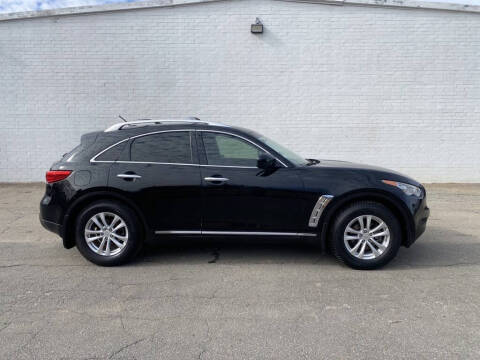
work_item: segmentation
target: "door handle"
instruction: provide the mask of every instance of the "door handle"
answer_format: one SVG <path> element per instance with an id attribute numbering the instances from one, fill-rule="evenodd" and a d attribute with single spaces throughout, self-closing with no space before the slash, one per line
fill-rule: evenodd
<path id="1" fill-rule="evenodd" d="M 134 174 L 117 174 L 117 177 L 121 178 L 128 181 L 129 180 L 133 180 L 140 179 L 141 177 L 140 175 Z"/>
<path id="2" fill-rule="evenodd" d="M 208 182 L 216 185 L 220 185 L 230 180 L 228 178 L 220 177 L 205 177 L 204 180 Z M 215 184 L 216 183 L 218 184 Z"/>

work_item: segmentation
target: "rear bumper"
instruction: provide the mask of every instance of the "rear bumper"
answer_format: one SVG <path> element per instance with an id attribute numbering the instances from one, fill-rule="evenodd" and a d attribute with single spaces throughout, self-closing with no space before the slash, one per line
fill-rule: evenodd
<path id="1" fill-rule="evenodd" d="M 43 219 L 40 214 L 40 222 L 43 227 L 47 230 L 52 232 L 60 236 L 62 236 L 63 230 L 61 225 L 54 222 Z"/>
<path id="2" fill-rule="evenodd" d="M 39 219 L 41 224 L 45 229 L 54 233 L 58 235 L 62 238 L 63 242 L 63 246 L 68 249 L 74 246 L 74 243 L 72 244 L 66 241 L 63 224 L 64 224 L 63 207 L 54 201 L 55 197 L 51 195 L 51 186 L 47 185 L 47 190 L 40 203 L 40 210 Z"/>
<path id="3" fill-rule="evenodd" d="M 75 243 L 70 242 L 66 240 L 63 230 L 63 226 L 54 222 L 47 220 L 43 219 L 40 214 L 39 218 L 41 224 L 45 229 L 54 233 L 60 236 L 62 239 L 63 244 L 64 248 L 69 249 L 75 246 Z"/>
<path id="4" fill-rule="evenodd" d="M 47 184 L 47 190 L 45 194 L 41 200 L 40 205 L 39 219 L 43 227 L 48 230 L 55 233 L 60 236 L 62 236 L 62 232 L 61 219 L 60 215 L 62 210 L 53 202 L 54 198 L 50 194 L 49 189 Z"/>

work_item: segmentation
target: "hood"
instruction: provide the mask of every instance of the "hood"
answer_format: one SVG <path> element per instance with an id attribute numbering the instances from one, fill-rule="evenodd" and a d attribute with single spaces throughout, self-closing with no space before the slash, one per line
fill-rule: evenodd
<path id="1" fill-rule="evenodd" d="M 393 170 L 377 166 L 355 163 L 346 161 L 334 160 L 322 160 L 317 164 L 308 166 L 308 168 L 317 169 L 341 169 L 349 171 L 358 171 L 364 173 L 368 173 L 374 176 L 380 180 L 392 180 L 406 183 L 411 184 L 416 186 L 420 186 L 420 183 L 409 177 L 408 176 Z"/>

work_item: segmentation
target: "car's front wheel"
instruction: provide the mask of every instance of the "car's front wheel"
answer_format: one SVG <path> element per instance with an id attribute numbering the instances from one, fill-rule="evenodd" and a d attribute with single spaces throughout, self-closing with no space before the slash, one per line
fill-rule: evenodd
<path id="1" fill-rule="evenodd" d="M 401 242 L 401 230 L 399 222 L 393 213 L 386 207 L 379 203 L 368 201 L 363 201 L 352 204 L 341 211 L 336 218 L 333 229 L 333 233 L 330 239 L 330 248 L 335 256 L 349 266 L 356 269 L 374 269 L 383 266 L 393 259 L 397 253 Z"/>
<path id="2" fill-rule="evenodd" d="M 106 200 L 91 204 L 82 210 L 77 218 L 76 229 L 76 243 L 77 247 L 84 257 L 95 264 L 103 266 L 111 266 L 123 264 L 130 260 L 138 251 L 142 242 L 140 224 L 134 212 L 129 208 L 120 203 L 112 201 Z"/>

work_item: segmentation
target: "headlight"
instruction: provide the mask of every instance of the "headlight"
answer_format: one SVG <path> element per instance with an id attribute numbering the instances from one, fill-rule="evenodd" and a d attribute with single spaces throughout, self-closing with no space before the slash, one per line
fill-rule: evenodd
<path id="1" fill-rule="evenodd" d="M 412 185 L 395 181 L 386 180 L 382 180 L 382 182 L 388 185 L 394 186 L 400 189 L 407 195 L 413 195 L 417 197 L 421 197 L 422 196 L 422 192 L 420 188 Z"/>

